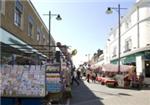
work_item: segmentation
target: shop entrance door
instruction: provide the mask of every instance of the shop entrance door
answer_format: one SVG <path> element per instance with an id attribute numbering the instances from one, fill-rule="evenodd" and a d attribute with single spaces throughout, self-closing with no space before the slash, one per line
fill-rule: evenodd
<path id="1" fill-rule="evenodd" d="M 146 78 L 150 78 L 150 61 L 145 61 L 145 76 Z"/>

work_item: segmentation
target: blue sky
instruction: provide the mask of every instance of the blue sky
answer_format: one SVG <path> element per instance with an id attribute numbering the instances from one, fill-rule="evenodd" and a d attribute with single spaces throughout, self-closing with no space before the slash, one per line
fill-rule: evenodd
<path id="1" fill-rule="evenodd" d="M 90 53 L 90 58 L 96 51 L 97 53 L 97 49 L 101 49 L 103 50 L 106 44 L 106 41 L 108 37 L 108 33 L 110 32 L 110 28 L 111 28 L 117 25 L 118 20 L 118 16 L 117 12 L 114 11 L 112 15 L 107 15 L 105 12 L 108 6 L 109 7 L 117 7 L 118 3 L 120 3 L 121 7 L 124 8 L 129 8 L 126 10 L 121 10 L 121 15 L 123 16 L 132 6 L 135 2 L 137 0 L 85 0 L 31 0 L 31 1 L 40 15 L 47 27 L 49 26 L 49 20 L 48 16 L 44 16 L 43 14 L 48 14 L 50 10 L 52 14 L 60 14 L 62 18 L 62 21 L 57 21 L 52 15 L 51 20 L 51 33 L 54 38 L 56 42 L 60 42 L 69 46 L 71 46 L 71 49 L 77 49 L 78 53 L 77 54 L 73 59 L 74 62 L 76 66 L 81 63 L 88 59 L 85 55 Z"/>

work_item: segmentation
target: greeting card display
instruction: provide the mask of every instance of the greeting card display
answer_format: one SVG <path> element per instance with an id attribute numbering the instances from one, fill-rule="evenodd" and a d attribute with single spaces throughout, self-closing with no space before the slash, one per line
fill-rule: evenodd
<path id="1" fill-rule="evenodd" d="M 37 65 L 36 66 L 34 65 L 1 65 L 1 69 L 0 72 L 1 77 L 0 81 L 1 83 L 0 88 L 1 96 L 8 97 L 41 97 L 45 96 L 45 66 Z"/>

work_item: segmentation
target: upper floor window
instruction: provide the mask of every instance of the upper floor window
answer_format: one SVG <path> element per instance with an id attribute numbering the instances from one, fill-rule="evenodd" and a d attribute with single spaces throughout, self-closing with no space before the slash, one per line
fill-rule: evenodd
<path id="1" fill-rule="evenodd" d="M 113 37 L 116 38 L 116 29 L 113 34 Z"/>
<path id="2" fill-rule="evenodd" d="M 14 16 L 14 21 L 15 25 L 19 26 L 20 27 L 21 26 L 21 22 L 22 18 L 23 7 L 20 1 L 18 0 L 16 2 Z"/>
<path id="3" fill-rule="evenodd" d="M 2 0 L 0 0 L 0 11 L 2 11 Z"/>
<path id="4" fill-rule="evenodd" d="M 131 38 L 129 38 L 125 40 L 125 51 L 124 52 L 130 51 L 132 46 L 132 42 Z"/>
<path id="5" fill-rule="evenodd" d="M 131 24 L 131 17 L 129 17 L 128 20 L 126 20 L 125 24 L 126 28 L 129 28 Z"/>
<path id="6" fill-rule="evenodd" d="M 0 14 L 4 14 L 5 12 L 5 0 L 0 0 Z"/>
<path id="7" fill-rule="evenodd" d="M 49 40 L 46 40 L 46 45 L 49 45 Z"/>
<path id="8" fill-rule="evenodd" d="M 28 19 L 28 35 L 31 36 L 33 35 L 34 31 L 34 22 L 32 16 L 29 16 Z"/>
<path id="9" fill-rule="evenodd" d="M 43 42 L 45 46 L 46 44 L 46 38 L 44 34 L 43 35 Z"/>
<path id="10" fill-rule="evenodd" d="M 116 57 L 117 53 L 117 48 L 115 47 L 114 46 L 113 51 L 112 55 L 113 53 L 112 57 Z"/>
<path id="11" fill-rule="evenodd" d="M 37 28 L 37 41 L 40 41 L 40 36 L 41 32 L 40 34 L 40 30 L 41 29 Z"/>

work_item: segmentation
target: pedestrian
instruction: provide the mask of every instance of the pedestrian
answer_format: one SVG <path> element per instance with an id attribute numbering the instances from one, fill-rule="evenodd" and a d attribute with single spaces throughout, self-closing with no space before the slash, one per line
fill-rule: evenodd
<path id="1" fill-rule="evenodd" d="M 75 81 L 78 86 L 80 85 L 80 84 L 78 80 L 77 79 L 77 71 L 76 73 L 75 69 L 74 67 L 72 73 L 73 71 L 72 75 L 72 79 L 71 84 L 72 86 Z"/>
<path id="2" fill-rule="evenodd" d="M 89 82 L 90 76 L 89 72 L 87 75 L 87 81 L 89 84 L 90 80 Z"/>
<path id="3" fill-rule="evenodd" d="M 81 75 L 79 74 L 81 74 L 79 70 L 77 70 L 77 79 L 80 80 Z"/>
<path id="4" fill-rule="evenodd" d="M 139 89 L 141 89 L 143 87 L 144 83 L 143 84 L 144 80 L 144 74 L 142 73 L 140 73 L 139 78 Z"/>
<path id="5" fill-rule="evenodd" d="M 92 76 L 92 82 L 94 82 L 94 84 L 96 79 L 96 75 L 93 71 Z"/>

